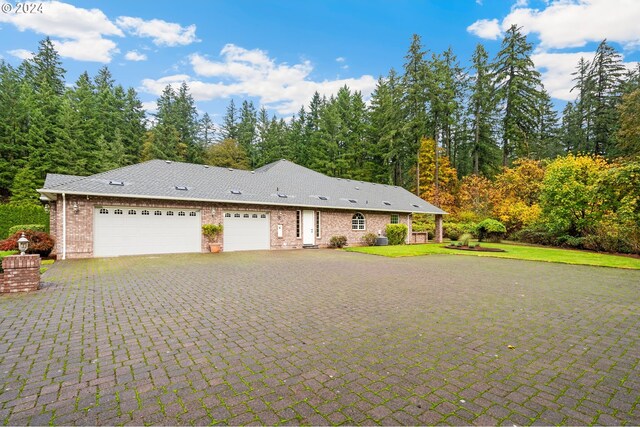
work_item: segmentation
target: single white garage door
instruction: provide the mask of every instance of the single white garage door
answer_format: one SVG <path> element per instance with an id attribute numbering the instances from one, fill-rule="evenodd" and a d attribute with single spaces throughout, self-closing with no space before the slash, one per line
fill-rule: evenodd
<path id="1" fill-rule="evenodd" d="M 200 212 L 192 209 L 173 209 L 155 208 L 121 207 L 96 207 L 94 214 L 94 256 L 101 257 L 129 255 L 201 252 L 201 227 Z"/>
<path id="2" fill-rule="evenodd" d="M 261 250 L 270 249 L 270 227 L 269 214 L 264 212 L 232 211 L 224 213 L 224 240 L 223 247 L 224 251 Z"/>

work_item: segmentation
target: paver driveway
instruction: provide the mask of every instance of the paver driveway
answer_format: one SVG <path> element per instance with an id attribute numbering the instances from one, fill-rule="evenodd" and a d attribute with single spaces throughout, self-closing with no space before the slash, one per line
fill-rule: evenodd
<path id="1" fill-rule="evenodd" d="M 0 422 L 7 424 L 210 424 L 438 424 L 640 424 L 640 273 L 633 271 L 460 256 L 435 256 L 395 259 L 325 250 L 309 250 L 82 260 L 56 263 L 42 278 L 48 283 L 37 294 L 0 296 Z"/>

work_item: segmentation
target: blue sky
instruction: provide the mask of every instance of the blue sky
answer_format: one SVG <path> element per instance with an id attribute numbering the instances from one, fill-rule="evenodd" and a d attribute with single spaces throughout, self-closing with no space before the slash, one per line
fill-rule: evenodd
<path id="1" fill-rule="evenodd" d="M 15 66 L 37 48 L 38 41 L 48 35 L 56 44 L 67 70 L 67 82 L 71 83 L 85 70 L 94 75 L 101 66 L 108 66 L 118 83 L 136 88 L 146 107 L 152 110 L 158 95 L 165 85 L 187 82 L 201 112 L 208 112 L 217 122 L 232 97 L 237 103 L 250 98 L 257 106 L 264 105 L 272 113 L 286 118 L 306 104 L 314 90 L 329 95 L 345 84 L 369 97 L 379 75 L 386 75 L 391 67 L 400 71 L 413 33 L 420 34 L 426 49 L 438 53 L 451 46 L 463 65 L 467 65 L 476 43 L 483 43 L 492 56 L 499 48 L 503 31 L 513 23 L 522 26 L 535 48 L 533 58 L 547 89 L 559 104 L 572 98 L 570 74 L 580 56 L 591 57 L 599 41 L 606 38 L 621 52 L 631 67 L 640 57 L 640 0 L 565 0 L 559 1 L 529 0 L 362 0 L 266 1 L 232 0 L 176 2 L 171 1 L 59 1 L 30 3 L 42 6 L 32 13 L 18 13 L 17 2 L 0 0 L 0 57 Z"/>

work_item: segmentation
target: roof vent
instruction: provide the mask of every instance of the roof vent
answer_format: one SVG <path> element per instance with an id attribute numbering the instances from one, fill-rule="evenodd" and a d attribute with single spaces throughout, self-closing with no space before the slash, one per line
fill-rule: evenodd
<path id="1" fill-rule="evenodd" d="M 420 206 L 416 204 L 412 204 L 413 207 L 420 208 Z"/>
<path id="2" fill-rule="evenodd" d="M 240 190 L 236 190 L 232 189 L 231 191 L 230 189 L 231 194 L 239 195 L 242 194 Z"/>
<path id="3" fill-rule="evenodd" d="M 124 186 L 124 182 L 120 181 L 111 180 L 110 182 L 109 180 L 109 185 L 122 186 Z"/>
<path id="4" fill-rule="evenodd" d="M 233 171 L 235 169 L 231 168 L 228 168 L 229 171 Z"/>
<path id="5" fill-rule="evenodd" d="M 209 166 L 207 165 L 205 165 L 204 168 L 209 168 Z"/>
<path id="6" fill-rule="evenodd" d="M 169 160 L 166 160 L 165 162 L 166 164 L 170 164 L 173 163 Z"/>
<path id="7" fill-rule="evenodd" d="M 325 196 L 319 196 L 317 197 L 321 200 L 327 200 L 329 199 Z"/>
<path id="8" fill-rule="evenodd" d="M 336 178 L 337 180 L 341 180 L 341 178 Z"/>
<path id="9" fill-rule="evenodd" d="M 351 199 L 349 199 L 349 202 L 353 203 L 357 203 L 357 200 Z"/>
<path id="10" fill-rule="evenodd" d="M 359 189 L 361 188 L 356 186 L 355 189 L 357 190 L 361 190 Z"/>
<path id="11" fill-rule="evenodd" d="M 285 194 L 282 194 L 278 193 L 277 196 L 281 198 L 286 198 L 289 197 Z"/>
<path id="12" fill-rule="evenodd" d="M 255 171 L 251 171 L 251 174 L 255 174 Z"/>
<path id="13" fill-rule="evenodd" d="M 186 191 L 189 189 L 185 186 L 175 186 L 175 189 L 178 190 L 182 191 Z"/>
<path id="14" fill-rule="evenodd" d="M 383 204 L 389 206 L 391 205 L 391 203 L 387 201 L 383 201 Z"/>

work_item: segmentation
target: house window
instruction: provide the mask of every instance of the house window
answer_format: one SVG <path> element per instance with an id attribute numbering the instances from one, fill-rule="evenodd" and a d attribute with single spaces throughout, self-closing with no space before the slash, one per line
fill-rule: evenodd
<path id="1" fill-rule="evenodd" d="M 302 211 L 298 210 L 296 212 L 296 238 L 300 238 L 301 236 L 301 212 Z"/>
<path id="2" fill-rule="evenodd" d="M 234 218 L 239 218 L 242 216 L 238 213 L 235 213 L 234 216 Z"/>
<path id="3" fill-rule="evenodd" d="M 114 212 L 114 214 L 118 215 L 122 215 L 123 213 L 124 212 L 120 209 L 115 209 Z"/>
<path id="4" fill-rule="evenodd" d="M 168 216 L 173 216 L 174 214 L 174 212 L 172 211 L 167 211 L 166 214 Z"/>
<path id="5" fill-rule="evenodd" d="M 196 212 L 190 212 L 189 215 L 190 217 L 194 217 L 197 216 Z"/>
<path id="6" fill-rule="evenodd" d="M 101 208 L 99 212 L 101 214 L 107 214 L 109 213 L 108 209 L 104 208 Z"/>
<path id="7" fill-rule="evenodd" d="M 258 218 L 258 215 L 256 214 L 252 214 L 252 218 Z"/>
<path id="8" fill-rule="evenodd" d="M 231 214 L 229 213 L 225 213 L 225 218 L 230 218 L 231 216 Z"/>
<path id="9" fill-rule="evenodd" d="M 355 213 L 352 217 L 352 230 L 365 230 L 365 219 L 362 213 Z"/>
<path id="10" fill-rule="evenodd" d="M 141 215 L 147 216 L 151 213 L 147 210 L 143 210 L 141 213 Z"/>
<path id="11" fill-rule="evenodd" d="M 261 214 L 261 216 L 260 217 L 264 219 L 265 217 L 266 219 L 266 214 Z"/>
<path id="12" fill-rule="evenodd" d="M 156 210 L 155 212 L 154 210 L 154 215 L 157 216 L 161 216 L 162 214 L 162 212 L 158 210 Z"/>
<path id="13" fill-rule="evenodd" d="M 316 222 L 316 238 L 320 238 L 321 237 L 320 228 L 320 211 L 316 211 L 315 224 Z"/>
<path id="14" fill-rule="evenodd" d="M 251 216 L 247 213 L 246 213 L 242 216 L 245 218 L 249 218 Z"/>
<path id="15" fill-rule="evenodd" d="M 128 213 L 130 215 L 135 215 L 137 214 L 136 210 L 129 210 Z"/>
<path id="16" fill-rule="evenodd" d="M 184 211 L 179 211 L 178 214 L 178 216 L 185 217 L 183 216 L 187 216 L 186 215 Z"/>
<path id="17" fill-rule="evenodd" d="M 399 215 L 397 214 L 391 214 L 390 217 L 390 223 L 393 224 L 398 224 L 399 222 Z"/>

